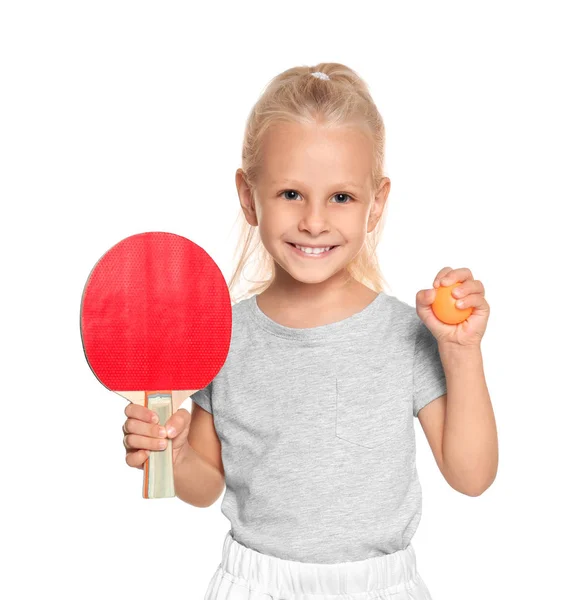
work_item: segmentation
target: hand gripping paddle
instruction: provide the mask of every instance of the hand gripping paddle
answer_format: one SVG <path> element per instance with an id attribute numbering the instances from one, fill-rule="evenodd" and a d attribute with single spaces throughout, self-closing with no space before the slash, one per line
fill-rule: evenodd
<path id="1" fill-rule="evenodd" d="M 90 273 L 82 295 L 80 320 L 82 343 L 88 364 L 101 383 L 133 403 L 142 404 L 158 414 L 160 424 L 164 425 L 186 398 L 209 384 L 223 366 L 228 353 L 232 330 L 232 311 L 229 291 L 221 271 L 211 257 L 199 246 L 184 237 L 164 232 L 149 232 L 127 237 L 110 249 L 98 262 Z M 152 451 L 144 466 L 143 498 L 175 497 L 172 457 L 172 440 L 168 439 L 166 450 Z"/>

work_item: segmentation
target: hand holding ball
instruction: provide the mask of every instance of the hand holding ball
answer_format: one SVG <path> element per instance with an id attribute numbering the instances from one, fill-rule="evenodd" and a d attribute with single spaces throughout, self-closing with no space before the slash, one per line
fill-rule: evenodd
<path id="1" fill-rule="evenodd" d="M 436 297 L 431 307 L 436 317 L 441 321 L 447 324 L 457 324 L 463 322 L 470 316 L 473 311 L 473 307 L 469 307 L 461 309 L 456 306 L 457 299 L 452 296 L 452 290 L 463 282 L 457 282 L 448 286 L 439 286 L 436 290 Z"/>

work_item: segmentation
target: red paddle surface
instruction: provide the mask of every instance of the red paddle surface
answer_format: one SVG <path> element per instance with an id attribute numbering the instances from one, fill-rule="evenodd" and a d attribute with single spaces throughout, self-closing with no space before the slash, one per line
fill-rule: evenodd
<path id="1" fill-rule="evenodd" d="M 132 236 L 123 240 L 108 251 L 95 266 L 88 279 L 82 300 L 81 315 L 81 330 L 86 358 L 97 378 L 109 389 L 115 391 L 173 390 L 198 390 L 208 385 L 225 362 L 231 338 L 232 312 L 229 292 L 222 273 L 211 257 L 199 246 L 184 237 L 165 232 L 150 232 Z"/>

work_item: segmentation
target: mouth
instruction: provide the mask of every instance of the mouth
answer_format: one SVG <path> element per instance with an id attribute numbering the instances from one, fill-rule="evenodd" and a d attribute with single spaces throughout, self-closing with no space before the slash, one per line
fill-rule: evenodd
<path id="1" fill-rule="evenodd" d="M 302 250 L 301 247 L 294 244 L 290 242 L 286 242 L 292 249 L 292 250 L 296 255 L 315 260 L 329 256 L 339 247 L 338 245 L 327 247 L 329 249 L 309 249 L 306 251 Z"/>

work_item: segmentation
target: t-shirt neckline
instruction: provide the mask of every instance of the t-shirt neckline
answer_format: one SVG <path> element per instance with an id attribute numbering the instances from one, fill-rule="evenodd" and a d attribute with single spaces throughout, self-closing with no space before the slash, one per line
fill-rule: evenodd
<path id="1" fill-rule="evenodd" d="M 294 328 L 283 325 L 273 320 L 260 309 L 257 302 L 257 294 L 252 295 L 247 301 L 250 315 L 254 322 L 267 331 L 277 336 L 293 340 L 312 341 L 325 341 L 332 336 L 341 332 L 345 332 L 361 323 L 377 310 L 378 306 L 382 301 L 385 294 L 382 290 L 368 305 L 359 311 L 341 320 L 326 324 L 307 328 Z"/>

